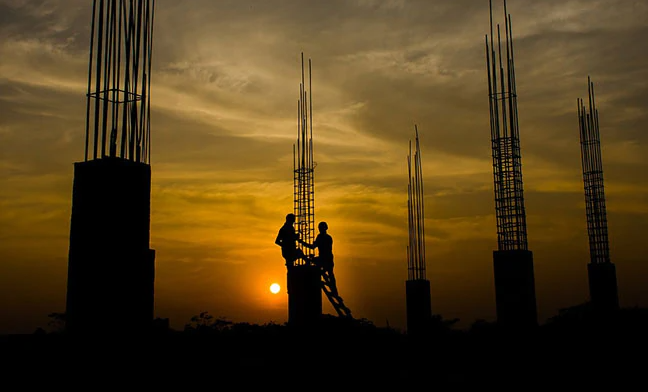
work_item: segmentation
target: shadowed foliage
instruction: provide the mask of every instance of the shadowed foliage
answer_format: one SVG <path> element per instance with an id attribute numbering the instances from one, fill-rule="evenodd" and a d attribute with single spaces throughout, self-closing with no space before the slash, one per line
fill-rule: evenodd
<path id="1" fill-rule="evenodd" d="M 368 388 L 439 386 L 488 388 L 492 386 L 509 387 L 576 384 L 580 386 L 613 383 L 616 387 L 639 382 L 642 373 L 634 370 L 645 362 L 645 358 L 632 354 L 645 351 L 648 345 L 644 336 L 648 326 L 648 308 L 626 308 L 605 316 L 595 312 L 588 303 L 565 309 L 537 329 L 521 333 L 512 333 L 484 320 L 477 320 L 466 330 L 455 329 L 456 319 L 446 320 L 435 314 L 427 339 L 413 338 L 393 328 L 377 326 L 368 319 L 346 319 L 324 314 L 319 324 L 308 328 L 298 328 L 272 322 L 260 325 L 214 317 L 205 310 L 191 318 L 183 330 L 172 330 L 161 321 L 155 334 L 133 338 L 104 335 L 89 338 L 60 333 L 60 322 L 65 318 L 63 314 L 53 313 L 49 316 L 55 323 L 48 334 L 42 329 L 31 335 L 1 336 L 0 340 L 6 356 L 14 359 L 7 366 L 6 375 L 23 377 L 32 374 L 62 374 L 73 369 L 81 374 L 88 372 L 117 381 L 145 383 L 150 386 L 182 385 L 189 379 L 212 377 L 222 383 L 243 388 L 278 388 L 290 390 L 308 385 L 330 389 L 332 376 L 341 385 Z M 605 371 L 591 369 L 590 363 L 605 363 Z M 42 361 L 54 353 L 57 361 Z"/>

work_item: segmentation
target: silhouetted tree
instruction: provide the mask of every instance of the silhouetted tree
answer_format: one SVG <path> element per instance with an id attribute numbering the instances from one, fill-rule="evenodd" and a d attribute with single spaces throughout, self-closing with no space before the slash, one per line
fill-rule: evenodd
<path id="1" fill-rule="evenodd" d="M 187 332 L 221 332 L 230 328 L 233 323 L 225 318 L 223 317 L 215 318 L 206 311 L 194 316 L 190 319 L 190 323 L 186 324 L 184 330 Z"/>
<path id="2" fill-rule="evenodd" d="M 546 324 L 548 325 L 558 323 L 579 323 L 587 320 L 592 312 L 592 305 L 588 302 L 580 304 L 566 308 L 559 309 L 559 313 L 556 315 L 548 319 Z"/>
<path id="3" fill-rule="evenodd" d="M 375 327 L 375 324 L 370 320 L 366 318 L 359 318 L 361 319 L 356 319 L 357 325 L 363 327 L 371 327 L 369 328 Z"/>
<path id="4" fill-rule="evenodd" d="M 452 330 L 453 326 L 461 320 L 459 318 L 449 319 L 445 319 L 440 315 L 433 315 L 431 321 L 431 326 L 433 330 L 442 331 L 448 331 Z"/>
<path id="5" fill-rule="evenodd" d="M 264 335 L 277 334 L 286 328 L 286 324 L 281 325 L 273 322 L 266 323 L 261 325 L 244 322 L 239 323 L 234 323 L 227 327 L 226 331 L 238 334 L 250 335 L 254 334 L 259 335 Z"/>
<path id="6" fill-rule="evenodd" d="M 48 333 L 42 328 L 42 327 L 38 327 L 34 332 L 34 335 L 44 335 Z"/>
<path id="7" fill-rule="evenodd" d="M 54 312 L 49 314 L 48 317 L 50 320 L 48 323 L 49 333 L 61 333 L 65 331 L 66 317 L 66 313 L 58 313 Z"/>

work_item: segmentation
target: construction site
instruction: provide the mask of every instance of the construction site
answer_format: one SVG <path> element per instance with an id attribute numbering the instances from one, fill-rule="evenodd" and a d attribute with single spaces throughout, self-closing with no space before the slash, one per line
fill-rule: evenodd
<path id="1" fill-rule="evenodd" d="M 155 0 L 103 1 L 94 0 L 93 4 L 86 98 L 85 158 L 75 164 L 69 254 L 66 322 L 69 333 L 97 333 L 100 325 L 116 330 L 145 332 L 152 327 L 154 319 L 155 250 L 150 249 L 151 181 L 151 81 Z M 529 250 L 522 173 L 522 157 L 518 117 L 513 28 L 505 0 L 503 24 L 494 23 L 492 0 L 490 6 L 490 30 L 485 39 L 488 98 L 489 106 L 497 248 L 493 253 L 493 264 L 497 325 L 505 330 L 528 331 L 538 327 L 533 252 Z M 302 52 L 297 113 L 297 136 L 293 147 L 293 207 L 277 239 L 286 262 L 287 312 L 288 325 L 301 328 L 317 325 L 322 318 L 322 301 L 325 296 L 340 319 L 355 320 L 340 294 L 333 270 L 332 238 L 327 234 L 328 224 L 316 220 L 315 161 L 314 146 L 312 59 L 305 60 Z M 588 78 L 588 100 L 578 99 L 578 116 L 586 210 L 586 224 L 590 246 L 590 262 L 587 267 L 591 301 L 595 308 L 607 314 L 619 309 L 615 267 L 610 261 L 598 116 L 592 83 Z M 415 141 L 410 143 L 407 158 L 407 207 L 408 233 L 405 292 L 408 335 L 425 336 L 433 321 L 431 289 L 426 273 L 425 201 L 419 130 L 415 125 Z M 96 318 L 97 307 L 120 315 L 113 324 L 106 325 Z M 121 288 L 117 291 L 111 288 L 116 284 Z"/>
<path id="2" fill-rule="evenodd" d="M 312 79 L 314 63 L 301 52 L 294 74 L 300 73 L 295 141 L 292 145 L 292 188 L 284 191 L 293 198 L 274 244 L 281 247 L 272 263 L 285 263 L 286 323 L 260 325 L 223 320 L 187 326 L 183 332 L 174 330 L 155 312 L 156 252 L 151 246 L 152 140 L 151 117 L 155 0 L 93 0 L 87 81 L 84 156 L 74 163 L 64 326 L 63 332 L 38 341 L 40 351 L 28 349 L 27 339 L 6 347 L 16 369 L 38 361 L 28 372 L 41 374 L 41 368 L 73 382 L 77 374 L 99 374 L 95 380 L 141 381 L 145 385 L 202 387 L 205 377 L 214 375 L 218 386 L 282 389 L 392 388 L 509 386 L 518 389 L 547 383 L 552 389 L 568 380 L 582 387 L 629 378 L 642 383 L 636 361 L 625 360 L 629 349 L 640 353 L 648 347 L 641 339 L 648 327 L 648 311 L 620 308 L 615 264 L 611 262 L 599 117 L 593 82 L 587 77 L 587 98 L 577 98 L 573 130 L 579 134 L 585 211 L 582 227 L 589 239 L 589 260 L 577 260 L 589 282 L 588 303 L 571 307 L 545 323 L 539 323 L 534 263 L 541 263 L 529 248 L 523 177 L 522 149 L 516 80 L 513 25 L 504 0 L 502 23 L 497 23 L 491 0 L 484 44 L 483 111 L 488 103 L 490 124 L 482 124 L 485 145 L 490 131 L 494 220 L 493 234 L 498 246 L 492 253 L 492 271 L 496 321 L 474 323 L 468 330 L 457 330 L 437 312 L 437 300 L 427 267 L 441 260 L 428 260 L 429 210 L 425 208 L 423 141 L 434 140 L 430 126 L 415 124 L 409 145 L 403 145 L 403 172 L 402 201 L 406 204 L 407 240 L 400 264 L 406 280 L 399 282 L 405 301 L 406 331 L 377 326 L 359 314 L 349 287 L 339 286 L 334 273 L 333 241 L 326 221 L 320 218 L 316 187 L 318 129 L 314 129 L 314 92 L 323 81 Z M 335 314 L 323 314 L 323 301 L 329 301 Z"/>

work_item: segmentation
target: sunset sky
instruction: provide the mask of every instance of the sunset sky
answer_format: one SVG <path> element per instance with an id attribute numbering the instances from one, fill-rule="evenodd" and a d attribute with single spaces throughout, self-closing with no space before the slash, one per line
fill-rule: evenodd
<path id="1" fill-rule="evenodd" d="M 492 252 L 496 247 L 484 37 L 489 31 L 488 0 L 157 0 L 152 81 L 152 190 L 151 247 L 156 250 L 156 317 L 169 317 L 173 327 L 180 328 L 202 310 L 234 320 L 258 323 L 287 321 L 284 262 L 274 240 L 287 212 L 292 212 L 292 144 L 296 137 L 301 51 L 313 60 L 313 88 L 316 221 L 326 220 L 333 239 L 339 293 L 355 316 L 404 329 L 407 228 L 407 152 L 417 123 L 420 132 L 425 195 L 428 278 L 431 282 L 432 313 L 460 320 L 463 327 L 478 319 L 495 320 Z M 600 119 L 612 262 L 616 263 L 621 306 L 648 306 L 648 242 L 645 237 L 648 227 L 648 2 L 636 0 L 508 0 L 514 32 L 523 173 L 530 250 L 534 252 L 539 318 L 542 323 L 561 308 L 586 302 L 588 250 L 580 156 L 576 98 L 586 98 L 588 74 L 595 83 Z M 47 324 L 47 313 L 65 311 L 73 163 L 84 159 L 85 96 L 92 0 L 0 0 L 0 333 L 27 333 Z M 496 21 L 502 21 L 501 1 L 494 1 Z M 268 288 L 275 281 L 283 287 L 276 296 Z M 324 297 L 324 312 L 335 313 Z"/>

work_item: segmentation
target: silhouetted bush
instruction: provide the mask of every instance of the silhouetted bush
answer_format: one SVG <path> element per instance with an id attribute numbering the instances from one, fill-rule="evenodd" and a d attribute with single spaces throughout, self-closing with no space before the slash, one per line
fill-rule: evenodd
<path id="1" fill-rule="evenodd" d="M 215 318 L 206 311 L 204 311 L 195 316 L 192 317 L 189 323 L 185 325 L 184 331 L 188 333 L 210 333 L 221 332 L 230 328 L 233 323 L 223 317 Z"/>
<path id="2" fill-rule="evenodd" d="M 50 320 L 48 323 L 48 328 L 50 333 L 61 333 L 65 332 L 66 314 L 64 313 L 58 313 L 54 312 L 49 314 L 48 317 Z"/>

